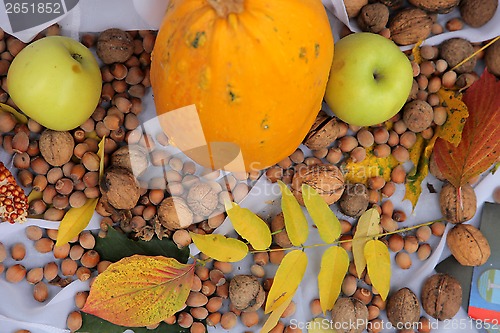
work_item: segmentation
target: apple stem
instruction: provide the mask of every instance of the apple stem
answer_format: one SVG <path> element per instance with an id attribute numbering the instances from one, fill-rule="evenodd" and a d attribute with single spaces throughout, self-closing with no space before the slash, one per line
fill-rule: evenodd
<path id="1" fill-rule="evenodd" d="M 71 55 L 73 59 L 74 59 L 80 62 L 82 61 L 82 56 L 79 54 L 75 54 L 77 53 Z"/>

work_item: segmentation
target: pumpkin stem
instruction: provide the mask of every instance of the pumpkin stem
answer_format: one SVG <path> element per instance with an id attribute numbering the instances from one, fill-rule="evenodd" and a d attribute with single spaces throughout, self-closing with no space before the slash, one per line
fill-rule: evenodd
<path id="1" fill-rule="evenodd" d="M 222 18 L 226 18 L 230 13 L 238 14 L 243 12 L 244 8 L 243 4 L 244 0 L 207 0 L 208 2 L 213 8 L 216 12 L 218 16 Z"/>

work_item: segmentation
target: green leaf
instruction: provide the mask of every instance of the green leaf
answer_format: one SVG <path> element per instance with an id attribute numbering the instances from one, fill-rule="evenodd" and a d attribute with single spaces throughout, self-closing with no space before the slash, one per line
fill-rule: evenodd
<path id="1" fill-rule="evenodd" d="M 302 250 L 295 250 L 286 254 L 278 268 L 274 278 L 274 280 L 268 295 L 265 307 L 265 313 L 268 313 L 277 309 L 284 303 L 292 299 L 306 271 L 308 260 L 307 256 Z"/>
<path id="2" fill-rule="evenodd" d="M 201 252 L 216 260 L 226 262 L 236 262 L 241 260 L 248 254 L 248 246 L 240 240 L 228 237 L 218 234 L 210 234 L 202 235 L 190 232 L 190 234 L 194 244 L 196 245 Z"/>
<path id="3" fill-rule="evenodd" d="M 282 193 L 281 206 L 283 212 L 286 230 L 291 243 L 295 246 L 300 246 L 306 242 L 309 232 L 307 220 L 300 205 L 295 197 L 291 192 L 287 185 L 280 181 L 278 181 Z"/>
<path id="4" fill-rule="evenodd" d="M 341 231 L 341 226 L 339 220 L 322 197 L 318 193 L 314 188 L 306 184 L 302 184 L 302 195 L 305 206 L 318 229 L 319 235 L 324 242 L 330 244 L 340 237 Z"/>
<path id="5" fill-rule="evenodd" d="M 240 207 L 240 206 L 233 202 L 226 205 L 226 211 L 236 232 L 250 243 L 255 250 L 264 250 L 270 247 L 272 240 L 270 229 L 266 222 L 265 222 L 249 209 Z"/>
<path id="6" fill-rule="evenodd" d="M 332 246 L 326 250 L 323 254 L 321 262 L 320 271 L 318 277 L 318 284 L 321 308 L 325 314 L 327 311 L 332 309 L 340 293 L 342 284 L 350 262 L 349 257 L 345 249 L 339 246 Z"/>
<path id="7" fill-rule="evenodd" d="M 367 271 L 373 286 L 379 293 L 382 299 L 386 299 L 390 289 L 391 269 L 390 255 L 387 246 L 379 240 L 371 240 L 366 243 L 364 250 L 364 253 L 367 264 Z"/>
<path id="8" fill-rule="evenodd" d="M 161 256 L 151 256 L 133 255 L 110 265 L 106 270 L 98 275 L 92 284 L 88 298 L 81 311 L 92 314 L 118 325 L 136 327 L 141 327 L 156 324 L 173 315 L 178 311 L 182 309 L 189 295 L 193 281 L 195 264 L 183 264 L 174 259 Z"/>
<path id="9" fill-rule="evenodd" d="M 98 252 L 103 260 L 108 260 L 112 262 L 116 262 L 125 257 L 131 256 L 135 254 L 155 256 L 161 256 L 173 258 L 183 263 L 187 263 L 189 256 L 189 248 L 178 249 L 177 245 L 172 241 L 168 239 L 162 239 L 154 238 L 149 241 L 144 241 L 140 240 L 136 241 L 130 239 L 123 234 L 110 227 L 105 238 L 96 237 L 96 244 L 94 249 Z"/>
<path id="10" fill-rule="evenodd" d="M 366 266 L 366 261 L 364 253 L 365 244 L 371 239 L 369 238 L 379 234 L 380 216 L 377 210 L 372 208 L 363 213 L 359 219 L 353 239 L 352 244 L 352 249 L 356 271 L 360 279 L 361 275 Z"/>
<path id="11" fill-rule="evenodd" d="M 77 332 L 84 333 L 122 333 L 128 329 L 133 329 L 134 333 L 189 333 L 189 328 L 183 328 L 176 324 L 170 325 L 163 322 L 155 329 L 137 328 L 133 328 L 115 325 L 105 320 L 95 316 L 81 312 L 83 321 L 82 326 Z"/>

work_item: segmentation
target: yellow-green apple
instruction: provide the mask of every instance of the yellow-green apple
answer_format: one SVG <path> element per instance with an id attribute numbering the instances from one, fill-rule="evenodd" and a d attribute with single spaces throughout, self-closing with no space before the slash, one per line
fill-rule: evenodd
<path id="1" fill-rule="evenodd" d="M 325 95 L 325 100 L 337 117 L 349 124 L 360 126 L 368 126 L 381 123 L 389 119 L 399 111 L 408 98 L 413 83 L 413 72 L 410 62 L 403 52 L 398 48 L 394 42 L 379 35 L 371 33 L 354 33 L 343 38 L 335 44 L 335 52 Z"/>
<path id="2" fill-rule="evenodd" d="M 72 38 L 61 36 L 49 36 L 34 42 L 24 48 L 14 59 L 9 69 L 7 76 L 8 92 L 17 106 L 28 116 L 49 129 L 61 131 L 73 129 L 86 121 L 95 109 L 99 101 L 102 85 L 102 81 L 99 66 L 94 56 L 87 47 Z"/>

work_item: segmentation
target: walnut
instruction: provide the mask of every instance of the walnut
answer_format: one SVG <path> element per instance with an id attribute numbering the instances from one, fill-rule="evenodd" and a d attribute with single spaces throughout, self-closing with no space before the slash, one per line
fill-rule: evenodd
<path id="1" fill-rule="evenodd" d="M 193 213 L 188 206 L 184 199 L 180 197 L 168 197 L 163 200 L 158 207 L 158 212 L 157 212 L 160 223 L 166 228 L 170 230 L 183 229 L 189 227 L 193 222 Z"/>
<path id="2" fill-rule="evenodd" d="M 133 39 L 128 32 L 118 29 L 113 28 L 103 31 L 98 38 L 96 48 L 96 52 L 98 56 L 105 64 L 122 63 L 128 60 L 132 55 L 134 51 L 134 44 Z"/>
<path id="3" fill-rule="evenodd" d="M 431 32 L 432 18 L 423 10 L 416 8 L 408 8 L 400 11 L 393 17 L 389 24 L 389 28 L 391 33 L 391 37 L 394 42 L 400 45 L 408 45 L 416 43 L 427 38 Z"/>
<path id="4" fill-rule="evenodd" d="M 154 232 L 158 238 L 158 239 L 162 240 L 164 238 L 170 238 L 172 231 L 163 227 L 163 226 L 159 220 L 158 216 L 155 216 L 153 219 Z"/>
<path id="5" fill-rule="evenodd" d="M 358 217 L 362 215 L 367 209 L 369 204 L 368 191 L 365 185 L 361 184 L 348 184 L 345 189 L 343 194 L 339 201 L 339 207 L 342 212 L 346 215 L 353 217 Z"/>
<path id="6" fill-rule="evenodd" d="M 494 74 L 498 77 L 500 77 L 500 41 L 497 41 L 494 43 L 489 47 L 485 50 L 485 58 L 484 56 L 486 66 L 490 73 Z"/>
<path id="7" fill-rule="evenodd" d="M 428 12 L 443 14 L 451 12 L 454 8 L 458 6 L 460 0 L 409 0 L 409 3 L 415 6 Z"/>
<path id="8" fill-rule="evenodd" d="M 461 0 L 459 7 L 461 16 L 465 23 L 474 28 L 480 27 L 484 25 L 492 19 L 496 12 L 498 5 L 498 0 Z"/>
<path id="9" fill-rule="evenodd" d="M 472 45 L 469 41 L 462 38 L 451 38 L 441 43 L 440 48 L 440 55 L 442 59 L 446 60 L 450 68 L 452 68 L 468 57 L 474 53 L 474 49 Z M 463 64 L 455 69 L 455 72 L 460 73 L 458 74 L 472 72 L 475 67 L 477 62 L 477 58 L 473 57 Z"/>
<path id="10" fill-rule="evenodd" d="M 465 184 L 459 190 L 449 183 L 445 183 L 442 188 L 440 194 L 440 206 L 444 219 L 452 223 L 461 223 L 469 220 L 475 215 L 477 207 L 477 200 L 475 192 L 470 184 Z"/>
<path id="11" fill-rule="evenodd" d="M 261 307 L 265 300 L 266 295 L 264 290 L 256 277 L 248 275 L 236 275 L 231 280 L 229 284 L 229 296 L 231 303 L 235 308 L 244 312 L 249 312 L 258 310 Z"/>
<path id="12" fill-rule="evenodd" d="M 416 133 L 422 132 L 426 129 L 431 126 L 434 116 L 433 108 L 430 104 L 425 101 L 419 100 L 413 100 L 405 105 L 403 109 L 403 120 L 406 125 L 408 129 Z"/>
<path id="13" fill-rule="evenodd" d="M 323 164 L 319 164 L 315 165 L 311 165 L 300 169 L 293 176 L 291 187 L 292 192 L 295 196 L 300 204 L 304 205 L 301 188 L 303 183 L 307 184 L 316 189 L 319 195 L 323 197 L 328 205 L 330 205 L 339 200 L 344 190 L 344 178 L 342 173 L 339 168 L 333 165 Z"/>
<path id="14" fill-rule="evenodd" d="M 402 288 L 392 295 L 387 302 L 386 309 L 388 319 L 394 327 L 409 329 L 415 327 L 414 325 L 418 323 L 420 316 L 420 304 L 416 295 L 408 288 Z"/>
<path id="15" fill-rule="evenodd" d="M 149 226 L 144 226 L 137 232 L 135 236 L 140 239 L 144 241 L 149 241 L 154 237 L 155 233 L 153 227 Z"/>
<path id="16" fill-rule="evenodd" d="M 120 167 L 112 166 L 105 171 L 101 181 L 100 182 L 100 190 L 106 202 L 116 209 L 123 209 L 128 210 L 133 208 L 136 206 L 140 196 L 140 190 L 138 181 L 130 171 Z"/>
<path id="17" fill-rule="evenodd" d="M 69 132 L 65 131 L 55 131 L 47 129 L 42 132 L 39 141 L 39 146 L 40 152 L 43 157 L 50 165 L 55 166 L 61 166 L 70 161 L 71 157 L 73 156 L 73 152 L 75 145 L 74 140 L 72 136 Z"/>
<path id="18" fill-rule="evenodd" d="M 114 152 L 111 156 L 111 165 L 118 166 L 126 169 L 133 173 L 137 178 L 147 169 L 148 165 L 148 158 L 147 151 L 142 147 L 138 145 L 127 145 L 121 147 Z"/>
<path id="19" fill-rule="evenodd" d="M 304 140 L 304 144 L 311 150 L 318 150 L 330 146 L 337 138 L 339 134 L 340 130 L 339 124 L 337 118 L 328 116 L 324 111 L 320 111 L 314 123 L 306 136 Z"/>
<path id="20" fill-rule="evenodd" d="M 400 8 L 403 6 L 404 2 L 403 0 L 378 0 L 378 2 L 383 4 L 388 7 L 389 7 L 390 10 L 395 10 Z"/>
<path id="21" fill-rule="evenodd" d="M 491 253 L 491 250 L 488 242 L 480 230 L 469 224 L 457 224 L 448 232 L 447 239 L 447 244 L 452 254 L 462 266 L 479 266 L 484 264 L 488 259 Z"/>
<path id="22" fill-rule="evenodd" d="M 389 18 L 389 8 L 381 3 L 374 3 L 366 5 L 362 8 L 360 13 L 357 18 L 358 24 L 361 30 L 368 32 L 378 33 L 385 28 L 388 22 Z"/>
<path id="23" fill-rule="evenodd" d="M 362 7 L 368 4 L 368 0 L 344 0 L 344 3 L 348 17 L 351 18 L 358 16 L 359 13 Z"/>
<path id="24" fill-rule="evenodd" d="M 284 216 L 282 212 L 281 212 L 275 216 L 271 222 L 271 230 L 273 233 L 273 239 L 276 244 L 283 248 L 289 248 L 293 246 L 288 236 L 287 232 L 285 228 Z M 277 232 L 280 231 L 281 229 L 281 232 Z"/>
<path id="25" fill-rule="evenodd" d="M 187 203 L 192 212 L 197 215 L 204 217 L 208 216 L 214 211 L 217 206 L 218 202 L 218 195 L 214 189 L 210 185 L 206 183 L 198 182 L 192 186 L 189 190 L 187 197 Z"/>
<path id="26" fill-rule="evenodd" d="M 426 280 L 423 286 L 421 294 L 422 296 L 422 304 L 424 311 L 434 318 L 440 320 L 452 319 L 460 309 L 462 301 L 462 288 L 459 282 L 453 277 L 447 274 L 434 274 Z"/>
<path id="27" fill-rule="evenodd" d="M 368 310 L 365 304 L 353 297 L 346 298 L 338 298 L 332 310 L 332 320 L 338 333 L 360 333 L 364 331 L 368 323 Z"/>

